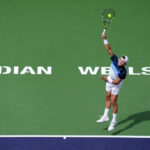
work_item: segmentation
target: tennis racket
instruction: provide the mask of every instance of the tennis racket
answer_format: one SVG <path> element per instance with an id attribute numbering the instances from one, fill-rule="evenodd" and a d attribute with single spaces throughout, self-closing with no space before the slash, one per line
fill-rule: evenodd
<path id="1" fill-rule="evenodd" d="M 115 11 L 113 9 L 109 8 L 108 8 L 104 10 L 102 14 L 102 20 L 104 24 L 104 27 L 103 34 L 105 34 L 106 30 L 107 29 L 109 24 L 112 23 L 115 17 Z"/>

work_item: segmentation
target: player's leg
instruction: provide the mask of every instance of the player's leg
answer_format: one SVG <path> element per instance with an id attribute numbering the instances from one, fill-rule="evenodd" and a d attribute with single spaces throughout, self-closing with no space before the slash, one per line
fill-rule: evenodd
<path id="1" fill-rule="evenodd" d="M 106 92 L 106 101 L 104 113 L 101 117 L 100 115 L 100 119 L 96 121 L 99 123 L 104 122 L 109 120 L 108 113 L 109 113 L 109 109 L 111 105 L 111 92 L 107 91 Z"/>
<path id="2" fill-rule="evenodd" d="M 115 119 L 117 119 L 118 105 L 117 103 L 118 95 L 111 94 L 111 104 L 113 108 L 113 116 L 112 120 L 108 129 L 108 131 L 110 131 L 114 130 L 116 125 L 117 125 L 117 120 Z"/>
<path id="3" fill-rule="evenodd" d="M 118 104 L 117 103 L 118 95 L 116 95 L 112 94 L 111 97 L 111 103 L 113 107 L 113 114 L 117 114 L 118 110 Z"/>
<path id="4" fill-rule="evenodd" d="M 104 118 L 108 118 L 108 115 L 111 104 L 111 92 L 107 91 L 106 92 L 106 102 L 105 106 L 104 115 L 103 113 Z"/>
<path id="5" fill-rule="evenodd" d="M 110 84 L 106 84 L 106 101 L 104 113 L 100 118 L 100 119 L 96 121 L 99 123 L 104 122 L 109 120 L 108 113 L 109 113 L 109 109 L 111 105 L 111 85 Z"/>
<path id="6" fill-rule="evenodd" d="M 105 108 L 110 109 L 111 103 L 111 92 L 107 91 L 106 92 L 106 104 Z"/>

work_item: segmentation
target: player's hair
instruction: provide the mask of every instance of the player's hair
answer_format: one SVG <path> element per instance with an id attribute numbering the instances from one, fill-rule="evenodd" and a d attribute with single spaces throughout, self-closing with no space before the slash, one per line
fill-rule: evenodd
<path id="1" fill-rule="evenodd" d="M 125 56 L 123 56 L 121 57 L 125 59 Z"/>
<path id="2" fill-rule="evenodd" d="M 125 56 L 120 57 L 123 58 L 125 61 Z M 127 64 L 126 62 L 125 65 Z"/>

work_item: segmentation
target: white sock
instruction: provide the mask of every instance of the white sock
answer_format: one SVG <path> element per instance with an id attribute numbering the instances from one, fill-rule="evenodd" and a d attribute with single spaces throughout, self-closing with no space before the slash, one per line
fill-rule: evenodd
<path id="1" fill-rule="evenodd" d="M 112 122 L 116 122 L 117 114 L 114 114 L 113 112 L 113 117 Z"/>
<path id="2" fill-rule="evenodd" d="M 110 109 L 106 108 L 105 107 L 104 116 L 108 116 L 109 110 Z"/>

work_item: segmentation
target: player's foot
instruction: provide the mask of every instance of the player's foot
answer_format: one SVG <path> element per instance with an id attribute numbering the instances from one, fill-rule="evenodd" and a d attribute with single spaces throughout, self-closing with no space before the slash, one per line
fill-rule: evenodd
<path id="1" fill-rule="evenodd" d="M 114 130 L 117 124 L 117 122 L 112 122 L 112 120 L 108 129 L 108 131 L 110 131 Z"/>
<path id="2" fill-rule="evenodd" d="M 107 116 L 102 115 L 104 116 L 100 117 L 100 119 L 95 122 L 100 123 L 110 120 L 109 119 L 109 117 Z"/>

